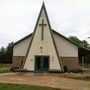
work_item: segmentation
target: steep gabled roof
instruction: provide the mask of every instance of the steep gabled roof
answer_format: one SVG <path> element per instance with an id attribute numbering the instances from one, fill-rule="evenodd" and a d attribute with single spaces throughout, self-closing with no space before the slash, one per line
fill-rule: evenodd
<path id="1" fill-rule="evenodd" d="M 79 55 L 85 55 L 90 54 L 90 50 L 86 48 L 80 46 L 75 43 L 63 35 L 59 33 L 54 30 L 53 29 L 53 33 L 54 33 L 61 37 L 65 39 L 71 43 L 75 45 L 79 48 Z M 32 36 L 33 33 L 32 33 L 28 35 L 15 43 L 14 42 L 14 46 L 26 39 Z"/>
<path id="2" fill-rule="evenodd" d="M 36 23 L 32 37 L 31 42 L 30 41 L 29 46 L 27 52 L 25 56 L 25 58 L 21 66 L 23 68 L 25 63 L 28 56 L 28 54 L 31 48 L 33 40 L 35 35 L 36 29 L 38 25 L 41 15 L 44 9 L 45 15 L 47 22 L 50 32 L 53 43 L 57 57 L 62 70 L 63 72 L 63 65 L 60 63 L 62 63 L 59 56 L 58 51 L 56 47 L 56 46 L 53 35 L 51 34 L 53 34 L 50 23 L 49 21 L 47 12 L 45 7 L 44 2 L 43 2 L 39 15 Z"/>
<path id="3" fill-rule="evenodd" d="M 63 35 L 52 29 L 53 33 L 55 33 L 66 40 L 75 45 L 79 48 L 80 46 L 75 43 Z M 32 33 L 28 35 L 15 43 L 14 42 L 14 46 L 21 42 L 22 41 L 28 38 L 29 37 L 31 37 L 33 33 Z"/>

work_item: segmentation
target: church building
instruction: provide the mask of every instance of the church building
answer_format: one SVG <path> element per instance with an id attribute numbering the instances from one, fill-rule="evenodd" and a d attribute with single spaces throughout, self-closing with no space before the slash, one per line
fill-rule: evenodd
<path id="1" fill-rule="evenodd" d="M 78 53 L 78 46 L 67 38 L 54 30 L 51 27 L 48 16 L 44 3 L 43 4 L 40 11 L 35 27 L 33 33 L 32 33 L 18 41 L 14 44 L 13 53 L 13 62 L 12 67 L 16 67 L 20 69 L 21 70 L 27 71 L 40 72 L 49 72 L 51 71 L 62 72 L 64 71 L 64 67 L 67 67 L 69 71 L 70 70 L 75 70 L 79 69 L 79 67 L 78 60 L 79 62 Z"/>

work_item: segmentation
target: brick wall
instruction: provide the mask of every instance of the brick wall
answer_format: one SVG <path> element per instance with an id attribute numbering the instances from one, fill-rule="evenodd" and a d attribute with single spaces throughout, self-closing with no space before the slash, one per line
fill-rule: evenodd
<path id="1" fill-rule="evenodd" d="M 75 70 L 80 68 L 78 62 L 78 57 L 61 57 L 62 61 L 63 61 L 63 65 L 66 65 L 67 66 L 69 70 Z M 20 67 L 23 60 L 24 60 L 24 56 L 13 56 L 13 62 L 12 66 L 15 67 Z"/>
<path id="2" fill-rule="evenodd" d="M 20 67 L 23 60 L 24 60 L 24 56 L 13 56 L 13 60 L 12 67 Z"/>
<path id="3" fill-rule="evenodd" d="M 63 65 L 66 65 L 68 68 L 68 70 L 75 70 L 80 68 L 78 62 L 78 57 L 61 57 L 62 61 L 63 61 Z"/>

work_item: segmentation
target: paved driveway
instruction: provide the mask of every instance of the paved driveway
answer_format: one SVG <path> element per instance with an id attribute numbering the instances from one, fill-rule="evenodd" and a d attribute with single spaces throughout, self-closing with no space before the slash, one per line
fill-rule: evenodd
<path id="1" fill-rule="evenodd" d="M 61 77 L 60 74 L 49 74 L 43 73 L 45 74 L 35 73 L 8 73 L 6 74 L 1 74 L 0 77 L 0 82 L 6 83 L 10 83 L 25 84 L 31 85 L 46 86 L 53 87 L 66 89 L 77 90 L 90 90 L 90 82 L 88 81 L 78 80 L 66 78 Z"/>

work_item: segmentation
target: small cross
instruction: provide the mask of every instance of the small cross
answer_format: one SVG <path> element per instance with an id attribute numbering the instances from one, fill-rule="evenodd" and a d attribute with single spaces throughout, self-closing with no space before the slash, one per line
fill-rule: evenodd
<path id="1" fill-rule="evenodd" d="M 48 25 L 46 24 L 44 24 L 44 19 L 42 19 L 42 23 L 38 25 L 41 26 L 42 30 L 41 35 L 41 40 L 45 39 L 43 38 L 44 36 L 44 26 Z"/>

